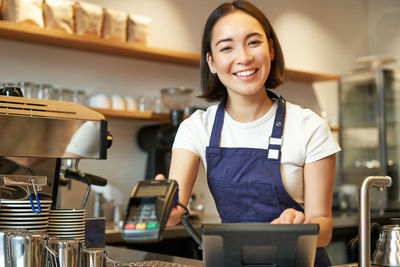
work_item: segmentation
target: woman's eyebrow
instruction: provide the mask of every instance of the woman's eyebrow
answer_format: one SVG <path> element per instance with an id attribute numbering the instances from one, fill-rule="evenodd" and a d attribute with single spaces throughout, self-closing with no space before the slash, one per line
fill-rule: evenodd
<path id="1" fill-rule="evenodd" d="M 231 42 L 234 40 L 231 38 L 225 38 L 223 39 L 222 39 L 217 42 L 216 42 L 215 46 L 216 46 L 221 43 L 226 42 Z M 246 39 L 250 38 L 254 36 L 262 36 L 262 34 L 258 32 L 253 32 L 251 33 L 250 33 L 246 35 Z"/>
<path id="2" fill-rule="evenodd" d="M 234 40 L 231 38 L 224 38 L 226 39 L 222 39 L 218 41 L 215 45 L 216 46 L 221 43 L 224 42 L 230 42 Z"/>
<path id="3" fill-rule="evenodd" d="M 246 35 L 246 39 L 251 38 L 249 37 L 257 36 L 261 37 L 264 35 L 258 32 L 251 32 L 253 33 L 248 33 L 250 34 Z"/>

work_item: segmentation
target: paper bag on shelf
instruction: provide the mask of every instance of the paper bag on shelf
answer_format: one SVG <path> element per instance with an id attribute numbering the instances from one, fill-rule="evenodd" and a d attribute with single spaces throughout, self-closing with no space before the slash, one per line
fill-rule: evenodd
<path id="1" fill-rule="evenodd" d="M 75 33 L 79 35 L 83 35 L 101 37 L 102 26 L 103 22 L 103 7 L 94 4 L 83 2 L 77 2 L 74 4 L 75 26 Z"/>
<path id="2" fill-rule="evenodd" d="M 46 28 L 62 30 L 70 34 L 74 34 L 74 22 L 73 3 L 69 1 L 63 0 L 45 0 L 43 7 L 44 23 Z"/>
<path id="3" fill-rule="evenodd" d="M 44 27 L 42 8 L 43 0 L 1 0 L 2 2 L 1 8 L 2 18 L 4 20 L 15 22 L 30 24 L 37 25 L 41 27 Z"/>
<path id="4" fill-rule="evenodd" d="M 104 12 L 103 31 L 102 35 L 104 39 L 112 41 L 119 41 L 124 42 L 126 41 L 127 29 L 127 24 L 128 14 L 124 12 L 120 11 L 113 10 L 106 8 L 105 7 Z"/>
<path id="5" fill-rule="evenodd" d="M 149 28 L 151 21 L 151 19 L 147 17 L 135 15 L 129 15 L 128 17 L 127 34 L 127 41 L 130 42 L 136 42 L 144 44 L 148 43 Z"/>

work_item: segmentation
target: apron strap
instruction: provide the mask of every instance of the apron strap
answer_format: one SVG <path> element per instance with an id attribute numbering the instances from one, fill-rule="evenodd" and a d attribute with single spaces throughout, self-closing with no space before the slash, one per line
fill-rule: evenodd
<path id="1" fill-rule="evenodd" d="M 222 101 L 221 101 L 219 105 L 218 106 L 213 125 L 213 127 L 211 135 L 209 147 L 219 147 L 219 143 L 220 137 L 222 130 L 223 123 L 224 119 L 224 108 L 226 103 L 226 99 Z"/>
<path id="2" fill-rule="evenodd" d="M 281 140 L 283 132 L 283 128 L 285 120 L 286 110 L 286 102 L 282 96 L 278 98 L 278 96 L 271 91 L 267 90 L 268 96 L 272 99 L 276 99 L 278 102 L 278 106 L 277 111 L 275 117 L 273 128 L 271 136 L 268 141 L 269 145 L 268 149 L 269 151 L 271 148 L 272 158 L 280 159 L 280 154 Z M 225 98 L 218 106 L 216 113 L 210 140 L 209 147 L 219 147 L 219 143 L 223 125 L 226 100 Z"/>
<path id="3" fill-rule="evenodd" d="M 286 102 L 282 96 L 281 96 L 275 101 L 278 101 L 278 105 L 275 117 L 271 136 L 269 137 L 268 144 L 268 157 L 269 159 L 273 159 L 280 160 L 281 156 L 281 149 L 283 130 L 285 121 L 286 109 Z"/>

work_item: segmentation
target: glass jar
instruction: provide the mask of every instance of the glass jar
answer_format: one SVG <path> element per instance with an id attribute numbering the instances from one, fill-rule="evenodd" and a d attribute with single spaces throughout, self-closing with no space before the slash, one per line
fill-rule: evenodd
<path id="1" fill-rule="evenodd" d="M 3 82 L 2 87 L 16 87 L 19 85 L 17 83 L 13 82 Z"/>
<path id="2" fill-rule="evenodd" d="M 60 91 L 59 100 L 63 101 L 67 101 L 72 102 L 74 99 L 74 91 L 70 89 L 64 88 L 60 89 Z"/>
<path id="3" fill-rule="evenodd" d="M 87 103 L 87 96 L 85 92 L 86 91 L 80 90 L 75 90 L 73 93 L 73 102 L 83 105 L 86 105 Z"/>
<path id="4" fill-rule="evenodd" d="M 161 97 L 155 97 L 153 101 L 153 112 L 159 114 L 164 112 L 164 107 L 162 102 Z"/>
<path id="5" fill-rule="evenodd" d="M 144 96 L 139 96 L 138 101 L 138 109 L 141 113 L 142 112 L 149 110 L 149 100 Z M 150 109 L 151 111 L 151 108 Z"/>
<path id="6" fill-rule="evenodd" d="M 37 84 L 38 93 L 38 97 L 39 99 L 58 100 L 58 94 L 56 89 L 50 84 Z"/>
<path id="7" fill-rule="evenodd" d="M 31 82 L 21 81 L 23 82 L 19 82 L 18 85 L 23 93 L 23 96 L 27 98 L 38 98 L 38 90 L 35 83 Z"/>

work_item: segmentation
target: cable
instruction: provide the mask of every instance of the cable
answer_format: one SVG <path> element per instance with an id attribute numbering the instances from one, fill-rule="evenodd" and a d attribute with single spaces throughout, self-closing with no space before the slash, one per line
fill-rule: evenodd
<path id="1" fill-rule="evenodd" d="M 184 209 L 185 211 L 186 212 L 181 215 L 181 220 L 183 225 L 186 230 L 190 235 L 196 242 L 199 246 L 199 249 L 202 250 L 202 243 L 201 239 L 191 224 L 189 223 L 188 218 L 190 214 L 189 209 L 188 211 L 187 207 L 180 203 L 176 204 L 178 205 Z"/>

